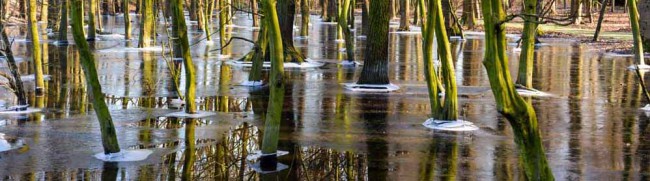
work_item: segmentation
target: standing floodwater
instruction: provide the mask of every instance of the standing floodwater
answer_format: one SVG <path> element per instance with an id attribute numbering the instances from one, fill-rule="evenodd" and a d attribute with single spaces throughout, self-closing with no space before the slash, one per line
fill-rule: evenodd
<path id="1" fill-rule="evenodd" d="M 125 149 L 150 149 L 154 151 L 147 160 L 127 163 L 105 163 L 92 157 L 102 151 L 99 129 L 80 65 L 80 59 L 75 46 L 54 47 L 52 37 L 41 42 L 50 46 L 44 50 L 44 74 L 48 75 L 45 96 L 39 98 L 31 91 L 27 95 L 31 106 L 42 100 L 44 107 L 42 112 L 19 115 L 0 115 L 0 146 L 21 141 L 24 146 L 0 153 L 0 178 L 12 180 L 39 179 L 68 180 L 111 178 L 134 180 L 160 180 L 190 178 L 197 180 L 247 179 L 260 177 L 250 167 L 246 157 L 261 148 L 261 144 L 269 91 L 268 87 L 252 88 L 239 85 L 247 80 L 250 69 L 226 63 L 246 55 L 254 45 L 248 42 L 235 40 L 224 50 L 232 55 L 230 60 L 220 56 L 219 43 L 205 43 L 203 33 L 196 31 L 196 24 L 190 22 L 189 33 L 192 56 L 196 70 L 197 103 L 201 111 L 217 112 L 214 116 L 196 119 L 165 117 L 169 113 L 178 112 L 180 107 L 172 101 L 178 98 L 168 66 L 170 48 L 159 45 L 168 41 L 166 33 L 157 34 L 155 46 L 137 50 L 138 42 L 134 40 L 128 42 L 116 34 L 124 34 L 123 17 L 102 16 L 104 31 L 112 34 L 97 34 L 93 44 L 99 78 L 117 131 L 120 146 Z M 418 34 L 389 34 L 389 77 L 392 83 L 401 87 L 398 91 L 389 93 L 359 93 L 346 90 L 340 83 L 356 82 L 362 68 L 336 64 L 345 59 L 342 43 L 336 41 L 336 24 L 323 23 L 317 16 L 312 16 L 308 38 L 294 40 L 294 46 L 308 58 L 326 63 L 322 68 L 285 70 L 285 92 L 278 149 L 290 152 L 278 160 L 289 168 L 277 173 L 291 180 L 416 180 L 444 179 L 507 180 L 521 178 L 518 155 L 510 126 L 496 110 L 486 73 L 482 63 L 484 42 L 481 34 L 466 32 L 466 41 L 451 41 L 451 53 L 460 52 L 453 62 L 458 86 L 459 117 L 478 126 L 478 131 L 460 133 L 428 130 L 420 125 L 430 114 L 427 88 L 423 74 L 422 37 Z M 643 99 L 634 72 L 626 70 L 633 62 L 631 58 L 607 56 L 578 43 L 557 39 L 542 39 L 546 45 L 536 48 L 532 86 L 550 96 L 529 98 L 536 112 L 549 164 L 557 180 L 647 180 L 650 164 L 649 115 L 639 110 Z M 30 59 L 33 54 L 24 40 L 25 31 L 14 27 L 8 31 L 16 40 L 13 47 L 20 71 L 25 75 L 35 74 Z M 228 35 L 254 40 L 259 32 L 249 27 L 252 23 L 250 16 L 242 14 L 233 19 L 234 26 L 226 26 Z M 366 40 L 356 39 L 356 60 L 362 60 Z M 518 52 L 508 51 L 511 71 L 517 69 Z M 132 37 L 138 37 L 139 16 L 131 15 L 134 29 Z M 13 102 L 13 94 L 2 92 L 0 101 Z M 34 90 L 34 81 L 25 80 L 26 89 Z M 184 92 L 185 83 L 182 77 L 179 86 Z M 161 23 L 157 32 L 167 32 Z M 261 77 L 269 77 L 266 68 Z M 0 69 L 7 71 L 6 63 Z"/>

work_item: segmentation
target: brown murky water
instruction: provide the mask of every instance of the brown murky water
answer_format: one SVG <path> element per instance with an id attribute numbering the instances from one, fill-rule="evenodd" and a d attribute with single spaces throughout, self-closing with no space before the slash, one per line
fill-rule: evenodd
<path id="1" fill-rule="evenodd" d="M 172 180 L 191 175 L 194 179 L 245 180 L 260 178 L 243 158 L 259 148 L 267 95 L 265 87 L 253 89 L 237 85 L 247 79 L 249 70 L 230 66 L 209 50 L 219 47 L 199 42 L 204 34 L 192 31 L 192 42 L 198 42 L 192 49 L 198 75 L 197 85 L 201 110 L 217 112 L 215 116 L 192 121 L 165 117 L 166 113 L 180 111 L 168 103 L 175 95 L 167 65 L 160 51 L 142 51 L 124 48 L 135 46 L 137 42 L 125 42 L 120 37 L 104 36 L 95 45 L 100 79 L 116 125 L 121 146 L 126 149 L 147 148 L 155 151 L 146 161 L 123 163 L 104 163 L 91 155 L 102 151 L 97 122 L 87 96 L 75 46 L 56 47 L 51 40 L 42 44 L 47 58 L 45 73 L 51 76 L 47 84 L 47 97 L 30 97 L 30 105 L 43 105 L 44 112 L 25 115 L 0 115 L 0 133 L 22 139 L 26 145 L 22 148 L 0 153 L 0 178 L 10 180 L 74 180 L 81 179 L 100 180 Z M 343 89 L 340 83 L 355 81 L 362 68 L 343 67 L 335 63 L 344 58 L 338 50 L 344 46 L 335 42 L 335 25 L 320 24 L 313 15 L 309 39 L 295 41 L 296 45 L 307 57 L 327 63 L 323 68 L 308 70 L 288 70 L 280 143 L 280 149 L 290 151 L 279 161 L 291 167 L 278 175 L 284 180 L 522 180 L 517 152 L 509 125 L 496 111 L 486 74 L 482 62 L 482 35 L 468 34 L 465 42 L 455 42 L 452 46 L 460 53 L 455 63 L 459 89 L 460 114 L 462 119 L 473 122 L 480 127 L 479 131 L 460 133 L 432 131 L 421 126 L 430 110 L 424 79 L 420 34 L 390 34 L 390 75 L 392 83 L 402 86 L 399 91 L 385 94 L 370 94 L 350 92 Z M 587 46 L 568 41 L 548 39 L 537 49 L 534 73 L 534 87 L 555 96 L 531 98 L 539 119 L 549 163 L 557 180 L 648 180 L 650 176 L 650 115 L 638 109 L 645 105 L 634 73 L 625 69 L 632 63 L 630 58 L 603 55 L 592 51 Z M 236 40 L 227 51 L 237 58 L 250 51 L 252 44 Z M 123 33 L 122 18 L 104 17 L 106 32 Z M 251 39 L 257 36 L 257 31 L 236 27 L 228 29 L 232 35 Z M 26 41 L 15 41 L 14 52 L 24 60 L 30 60 Z M 30 62 L 24 61 L 19 65 L 24 75 L 33 71 Z M 250 19 L 242 14 L 234 24 L 250 26 Z M 357 60 L 363 57 L 363 40 L 357 39 Z M 516 71 L 517 52 L 510 52 L 511 70 Z M 15 98 L 6 92 L 0 99 L 10 101 Z M 162 32 L 157 41 L 167 42 L 166 37 Z M 20 30 L 14 28 L 13 34 L 22 39 Z M 187 139 L 188 134 L 195 135 L 194 139 Z"/>

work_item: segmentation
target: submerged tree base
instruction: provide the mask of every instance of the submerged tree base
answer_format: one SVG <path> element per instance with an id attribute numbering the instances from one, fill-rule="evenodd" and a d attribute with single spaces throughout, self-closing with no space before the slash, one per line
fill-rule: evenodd
<path id="1" fill-rule="evenodd" d="M 247 156 L 246 160 L 253 163 L 249 165 L 255 172 L 263 174 L 272 173 L 278 172 L 288 168 L 288 166 L 278 162 L 276 157 L 281 157 L 290 153 L 286 151 L 279 150 L 275 153 L 266 154 L 262 154 L 261 150 L 258 150 Z"/>
<path id="2" fill-rule="evenodd" d="M 3 152 L 20 148 L 24 147 L 25 145 L 22 139 L 17 138 L 8 136 L 2 133 L 0 133 L 0 152 Z"/>
<path id="3" fill-rule="evenodd" d="M 451 131 L 474 131 L 480 129 L 476 126 L 471 122 L 466 121 L 462 120 L 436 120 L 433 118 L 428 118 L 422 125 L 430 129 L 438 130 Z"/>
<path id="4" fill-rule="evenodd" d="M 399 90 L 400 87 L 396 85 L 392 84 L 367 84 L 347 83 L 343 83 L 343 85 L 346 89 L 357 92 L 390 92 L 394 91 Z"/>
<path id="5" fill-rule="evenodd" d="M 124 162 L 141 161 L 147 159 L 149 155 L 153 153 L 154 152 L 150 150 L 141 149 L 137 150 L 123 150 L 117 153 L 114 153 L 106 154 L 103 152 L 95 154 L 94 157 L 100 160 L 107 162 Z"/>

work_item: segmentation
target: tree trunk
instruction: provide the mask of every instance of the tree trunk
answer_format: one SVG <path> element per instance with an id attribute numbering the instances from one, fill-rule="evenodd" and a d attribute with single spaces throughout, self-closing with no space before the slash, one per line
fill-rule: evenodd
<path id="1" fill-rule="evenodd" d="M 400 5 L 401 9 L 400 14 L 400 25 L 398 29 L 398 31 L 409 31 L 410 29 L 409 23 L 408 19 L 409 19 L 408 15 L 410 14 L 410 9 L 409 4 L 410 6 L 409 0 L 400 0 Z"/>
<path id="2" fill-rule="evenodd" d="M 225 32 L 226 32 L 227 11 L 225 9 L 226 5 L 225 2 L 227 1 L 223 0 L 216 0 L 218 1 L 219 13 L 219 30 L 220 46 L 222 47 L 221 51 L 221 53 L 222 55 L 227 54 L 225 50 L 225 47 L 223 47 L 226 43 L 226 39 L 227 39 Z"/>
<path id="3" fill-rule="evenodd" d="M 593 3 L 592 0 L 584 0 L 585 8 L 587 16 L 588 21 L 589 23 L 593 23 L 592 6 Z"/>
<path id="4" fill-rule="evenodd" d="M 197 31 L 202 32 L 203 32 L 205 27 L 204 27 L 206 19 L 205 8 L 204 0 L 194 0 L 198 5 L 196 6 L 198 6 L 196 10 L 197 12 L 196 11 L 198 18 L 197 27 Z"/>
<path id="5" fill-rule="evenodd" d="M 640 14 L 639 24 L 640 24 L 641 37 L 643 42 L 643 46 L 646 47 L 650 47 L 650 1 L 638 1 L 638 11 Z M 646 53 L 650 49 L 645 49 Z"/>
<path id="6" fill-rule="evenodd" d="M 517 92 L 511 79 L 506 52 L 507 42 L 506 43 L 505 24 L 499 23 L 505 20 L 506 14 L 502 6 L 502 0 L 482 0 L 482 6 L 484 15 L 485 37 L 485 53 L 483 63 L 487 71 L 490 84 L 495 100 L 497 109 L 508 121 L 511 125 L 519 151 L 523 173 L 525 174 L 527 180 L 554 180 L 552 172 L 547 163 L 546 156 L 544 150 L 535 112 L 531 105 L 524 100 Z"/>
<path id="7" fill-rule="evenodd" d="M 90 0 L 89 4 L 88 15 L 88 25 L 87 34 L 88 32 L 87 39 L 89 41 L 95 41 L 96 37 L 96 15 L 96 11 L 95 11 L 97 3 L 96 0 Z"/>
<path id="8" fill-rule="evenodd" d="M 17 105 L 28 105 L 26 96 L 26 92 L 23 85 L 18 67 L 17 66 L 11 48 L 11 43 L 8 38 L 8 36 L 4 28 L 4 23 L 0 23 L 0 28 L 2 39 L 4 46 L 3 52 L 6 57 L 8 67 L 13 77 L 13 85 L 12 87 L 17 98 Z M 5 20 L 4 17 L 0 17 L 0 20 Z"/>
<path id="9" fill-rule="evenodd" d="M 472 1 L 476 1 L 474 0 L 463 0 L 463 10 L 461 20 L 462 23 L 470 29 L 473 29 L 476 23 L 476 18 L 474 14 L 473 6 Z"/>
<path id="10" fill-rule="evenodd" d="M 127 41 L 131 39 L 132 32 L 130 16 L 129 0 L 123 0 L 123 6 L 122 6 L 124 14 L 125 33 L 125 38 Z"/>
<path id="11" fill-rule="evenodd" d="M 598 22 L 595 31 L 594 36 L 592 40 L 593 41 L 595 42 L 598 41 L 600 32 L 601 31 L 602 23 L 603 22 L 606 9 L 606 3 L 609 1 L 605 0 L 601 0 L 601 8 L 599 14 Z"/>
<path id="12" fill-rule="evenodd" d="M 335 22 L 337 21 L 338 9 L 338 1 L 340 0 L 327 0 L 328 3 L 327 8 L 327 13 L 328 15 L 326 19 L 323 19 L 323 21 L 328 22 Z"/>
<path id="13" fill-rule="evenodd" d="M 646 66 L 646 64 L 644 60 L 644 56 L 642 39 L 640 34 L 639 19 L 639 13 L 638 13 L 636 0 L 628 0 L 628 11 L 633 37 L 633 51 L 635 55 L 635 63 L 640 66 Z"/>
<path id="14" fill-rule="evenodd" d="M 534 54 L 535 40 L 537 32 L 537 24 L 538 18 L 531 16 L 524 16 L 524 28 L 522 33 L 521 42 L 522 46 L 521 51 L 519 62 L 519 66 L 517 79 L 516 83 L 529 89 L 532 89 L 532 80 L 534 60 Z M 537 14 L 537 0 L 524 0 L 524 14 Z"/>
<path id="15" fill-rule="evenodd" d="M 44 27 L 48 27 L 48 8 L 49 0 L 43 0 L 41 1 L 41 5 L 40 7 L 41 11 L 40 22 L 42 22 L 43 26 Z M 45 28 L 42 29 L 42 34 L 47 34 L 47 29 Z"/>
<path id="16" fill-rule="evenodd" d="M 357 83 L 360 84 L 389 84 L 388 71 L 388 32 L 389 28 L 390 14 L 384 12 L 389 12 L 391 2 L 378 0 L 372 0 L 370 3 L 369 24 L 371 24 L 368 34 L 364 56 L 364 65 L 361 74 Z"/>
<path id="17" fill-rule="evenodd" d="M 172 13 L 172 31 L 176 32 L 178 36 L 175 40 L 179 42 L 175 44 L 179 46 L 182 54 L 185 70 L 185 78 L 186 82 L 185 93 L 185 112 L 191 114 L 197 113 L 197 109 L 195 101 L 196 87 L 195 68 L 192 61 L 192 57 L 190 51 L 188 34 L 187 33 L 187 27 L 184 16 L 184 12 L 183 8 L 184 4 L 183 0 L 170 0 Z"/>
<path id="18" fill-rule="evenodd" d="M 389 20 L 391 20 L 396 17 L 397 13 L 398 10 L 396 1 L 398 0 L 386 0 L 390 2 L 389 9 L 389 11 L 388 11 L 390 14 Z"/>
<path id="19" fill-rule="evenodd" d="M 362 8 L 362 35 L 367 35 L 367 33 L 369 30 L 369 22 L 368 15 L 370 11 L 369 8 L 369 0 L 361 0 L 363 1 Z"/>
<path id="20" fill-rule="evenodd" d="M 268 25 L 268 29 L 271 65 L 270 80 L 270 92 L 269 103 L 268 105 L 262 142 L 262 154 L 272 154 L 269 156 L 262 156 L 260 163 L 262 170 L 275 170 L 277 163 L 277 150 L 280 128 L 281 117 L 284 99 L 284 82 L 283 78 L 284 72 L 283 59 L 284 61 L 283 39 L 280 30 L 280 24 L 274 0 L 263 0 L 263 7 L 265 14 L 264 22 Z"/>
<path id="21" fill-rule="evenodd" d="M 154 24 L 154 19 L 153 0 L 143 0 L 141 20 L 140 29 L 140 35 L 138 45 L 139 48 L 143 48 L 152 46 L 152 43 L 155 35 Z"/>
<path id="22" fill-rule="evenodd" d="M 571 0 L 571 13 L 573 24 L 581 24 L 582 20 L 582 0 Z"/>
<path id="23" fill-rule="evenodd" d="M 322 21 L 327 22 L 329 20 L 329 16 L 328 11 L 329 13 L 329 6 L 328 8 L 329 2 L 331 0 L 322 0 L 320 1 L 321 3 L 321 17 Z"/>
<path id="24" fill-rule="evenodd" d="M 198 21 L 198 4 L 197 0 L 190 0 L 190 8 L 189 17 L 190 21 Z M 143 0 L 145 1 L 147 0 Z"/>
<path id="25" fill-rule="evenodd" d="M 252 18 L 252 26 L 255 27 L 259 27 L 259 20 L 256 13 L 259 13 L 258 8 L 258 4 L 257 0 L 250 0 L 251 6 Z"/>
<path id="26" fill-rule="evenodd" d="M 263 63 L 268 55 L 267 49 L 268 51 L 269 49 L 268 43 L 269 37 L 267 25 L 268 21 L 264 20 L 266 19 L 262 15 L 261 20 L 260 30 L 259 32 L 258 39 L 254 47 L 252 59 L 253 62 L 248 81 L 262 81 L 262 73 Z"/>
<path id="27" fill-rule="evenodd" d="M 295 11 L 295 0 L 278 0 L 277 9 L 279 23 L 281 31 L 282 41 L 283 45 L 284 45 L 283 49 L 285 53 L 283 57 L 285 58 L 285 62 L 295 62 L 302 63 L 305 59 L 303 55 L 294 48 L 293 41 L 293 30 Z"/>
<path id="28" fill-rule="evenodd" d="M 447 35 L 450 36 L 462 36 L 461 27 L 458 26 L 457 17 L 456 19 L 455 11 L 453 8 L 452 1 L 450 0 L 442 0 L 442 9 L 445 20 Z"/>
<path id="29" fill-rule="evenodd" d="M 68 33 L 68 14 L 69 4 L 69 0 L 61 0 L 60 11 L 60 15 L 61 15 L 58 33 L 58 44 L 61 45 L 68 45 L 67 35 Z"/>
<path id="30" fill-rule="evenodd" d="M 35 90 L 37 96 L 42 96 L 44 92 L 45 86 L 43 75 L 43 70 L 42 55 L 39 38 L 38 26 L 36 18 L 36 11 L 37 5 L 36 0 L 29 0 L 28 15 L 29 18 L 28 23 L 29 33 L 30 31 L 31 43 L 32 57 L 35 74 Z"/>
<path id="31" fill-rule="evenodd" d="M 102 1 L 98 2 L 97 3 L 94 10 L 95 10 L 95 17 L 97 18 L 96 21 L 97 31 L 102 31 L 104 30 L 102 20 L 102 14 L 100 6 L 101 2 Z"/>
<path id="32" fill-rule="evenodd" d="M 349 27 L 348 26 L 348 18 L 347 16 L 350 8 L 351 2 L 351 0 L 343 0 L 342 3 L 341 13 L 339 15 L 338 19 L 339 19 L 338 23 L 339 29 L 340 27 L 345 38 L 345 43 L 347 55 L 347 61 L 352 62 L 354 61 L 354 39 Z"/>
<path id="33" fill-rule="evenodd" d="M 311 0 L 300 0 L 301 18 L 301 23 L 300 36 L 306 37 L 307 35 L 308 37 L 310 18 L 310 6 L 309 1 Z"/>
<path id="34" fill-rule="evenodd" d="M 83 13 L 82 9 L 83 5 L 82 0 L 73 0 L 71 15 L 73 23 L 72 24 L 72 30 L 75 43 L 79 50 L 82 68 L 86 78 L 86 82 L 89 88 L 89 95 L 93 100 L 92 104 L 100 124 L 101 136 L 105 154 L 116 153 L 120 151 L 115 129 L 109 110 L 104 100 L 104 95 L 102 92 L 101 85 L 98 79 L 95 62 L 95 58 L 93 54 L 90 50 L 89 46 L 84 37 L 82 22 Z"/>
<path id="35" fill-rule="evenodd" d="M 186 120 L 185 133 L 185 143 L 184 158 L 181 179 L 184 181 L 193 180 L 194 169 L 194 165 L 196 160 L 196 146 L 195 129 L 195 125 L 197 120 L 193 119 Z"/>

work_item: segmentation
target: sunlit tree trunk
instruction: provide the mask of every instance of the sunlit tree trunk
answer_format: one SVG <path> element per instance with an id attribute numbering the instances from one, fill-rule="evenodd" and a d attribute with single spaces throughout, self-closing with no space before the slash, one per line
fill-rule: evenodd
<path id="1" fill-rule="evenodd" d="M 329 6 L 328 8 L 329 2 L 331 0 L 320 0 L 321 6 L 321 17 L 323 21 L 325 21 L 329 20 L 329 16 L 328 12 L 329 10 Z"/>
<path id="2" fill-rule="evenodd" d="M 249 75 L 249 81 L 262 81 L 262 73 L 263 63 L 268 55 L 269 57 L 267 50 L 269 49 L 268 42 L 269 37 L 268 33 L 267 22 L 262 15 L 261 20 L 260 30 L 258 35 L 258 39 L 254 47 L 253 52 L 252 60 L 253 62 L 250 74 Z"/>
<path id="3" fill-rule="evenodd" d="M 327 19 L 323 19 L 323 21 L 328 22 L 333 22 L 337 21 L 338 9 L 338 1 L 340 0 L 327 0 L 327 16 L 328 14 Z"/>
<path id="4" fill-rule="evenodd" d="M 522 98 L 517 92 L 511 78 L 506 50 L 507 46 L 504 20 L 507 17 L 502 5 L 502 0 L 482 0 L 482 10 L 484 19 L 485 33 L 485 53 L 483 63 L 486 69 L 491 88 L 495 99 L 497 109 L 509 122 L 515 136 L 515 142 L 518 147 L 522 166 L 527 180 L 554 180 L 551 170 L 548 166 L 544 150 L 535 112 L 531 105 Z"/>
<path id="5" fill-rule="evenodd" d="M 219 30 L 220 46 L 224 46 L 226 44 L 226 40 L 227 38 L 225 33 L 226 33 L 227 14 L 227 12 L 225 9 L 226 6 L 225 3 L 227 1 L 223 0 L 217 0 L 218 2 L 219 11 L 220 9 L 219 16 Z M 225 54 L 225 47 L 222 47 L 221 52 L 221 54 Z"/>
<path id="6" fill-rule="evenodd" d="M 189 0 L 190 5 L 189 10 L 189 17 L 190 21 L 198 21 L 198 0 Z M 142 1 L 147 1 L 145 0 L 144 0 Z"/>
<path id="7" fill-rule="evenodd" d="M 41 47 L 39 37 L 38 26 L 36 18 L 36 11 L 37 5 L 36 0 L 29 0 L 28 13 L 28 26 L 31 39 L 32 58 L 35 74 L 35 85 L 36 95 L 40 96 L 44 94 L 45 85 L 43 77 L 43 68 Z"/>
<path id="8" fill-rule="evenodd" d="M 97 1 L 95 0 L 90 0 L 89 4 L 88 15 L 88 23 L 87 34 L 88 32 L 87 39 L 89 41 L 95 41 L 96 37 L 96 14 L 95 8 L 96 10 Z"/>
<path id="9" fill-rule="evenodd" d="M 398 9 L 397 4 L 397 2 L 395 2 L 399 0 L 388 0 L 386 0 L 390 2 L 389 7 L 389 11 L 386 12 L 389 12 L 390 18 L 389 16 L 390 20 L 391 20 L 396 17 Z"/>
<path id="10" fill-rule="evenodd" d="M 69 0 L 61 0 L 60 9 L 60 15 L 61 15 L 58 33 L 58 44 L 61 45 L 67 45 L 68 43 L 67 37 L 68 31 L 68 14 L 69 4 Z"/>
<path id="11" fill-rule="evenodd" d="M 593 23 L 592 6 L 593 3 L 592 0 L 584 0 L 585 7 L 587 18 L 589 23 Z"/>
<path id="12" fill-rule="evenodd" d="M 72 0 L 71 11 L 73 37 L 80 54 L 81 64 L 86 82 L 89 87 L 89 96 L 91 96 L 93 100 L 92 104 L 96 115 L 100 124 L 101 136 L 105 154 L 116 153 L 120 151 L 115 129 L 109 110 L 104 100 L 104 95 L 102 92 L 101 85 L 98 79 L 95 62 L 95 58 L 93 54 L 90 50 L 89 46 L 84 37 L 82 19 L 83 13 L 82 9 L 83 5 L 82 0 Z"/>
<path id="13" fill-rule="evenodd" d="M 196 160 L 196 146 L 195 129 L 195 125 L 197 120 L 193 119 L 186 120 L 185 133 L 185 142 L 184 159 L 181 178 L 182 181 L 194 180 L 193 176 L 194 170 L 194 164 Z M 170 0 L 173 1 L 179 1 L 177 0 Z M 175 163 L 170 163 L 173 164 Z"/>
<path id="14" fill-rule="evenodd" d="M 521 40 L 522 47 L 519 62 L 519 66 L 517 79 L 516 84 L 532 90 L 532 80 L 534 60 L 534 54 L 535 40 L 537 32 L 537 23 L 538 19 L 534 16 L 524 16 L 523 19 L 525 20 Z M 524 0 L 524 13 L 533 15 L 537 13 L 537 0 Z"/>
<path id="15" fill-rule="evenodd" d="M 283 62 L 284 58 L 282 36 L 280 30 L 280 25 L 275 5 L 275 0 L 262 0 L 265 15 L 264 19 L 268 29 L 271 65 L 270 82 L 269 80 L 270 90 L 270 94 L 266 117 L 262 143 L 262 154 L 275 154 L 277 150 L 280 128 L 281 115 L 283 107 L 284 97 L 284 82 L 283 78 L 284 74 L 284 69 Z M 275 170 L 277 163 L 277 158 L 276 154 L 271 156 L 266 156 L 261 158 L 260 164 L 263 170 Z"/>
<path id="16" fill-rule="evenodd" d="M 258 8 L 258 4 L 257 0 L 250 0 L 251 12 L 253 12 L 252 17 L 252 26 L 255 27 L 259 27 L 259 20 L 257 16 L 257 13 L 259 13 Z"/>
<path id="17" fill-rule="evenodd" d="M 195 68 L 192 61 L 192 57 L 190 51 L 188 34 L 187 33 L 187 27 L 184 16 L 184 12 L 183 8 L 184 4 L 183 0 L 170 0 L 171 5 L 172 19 L 172 31 L 175 31 L 178 37 L 176 37 L 177 45 L 179 46 L 181 51 L 184 64 L 185 72 L 185 80 L 186 84 L 185 89 L 185 112 L 190 114 L 197 113 L 197 109 L 195 101 L 196 85 Z"/>
<path id="18" fill-rule="evenodd" d="M 42 22 L 43 27 L 48 27 L 48 9 L 49 1 L 51 0 L 41 0 L 41 4 L 40 8 L 41 10 L 40 15 L 41 13 L 40 19 L 41 24 Z M 46 28 L 43 28 L 42 33 L 45 34 L 47 33 Z"/>
<path id="19" fill-rule="evenodd" d="M 153 0 L 143 0 L 142 9 L 139 40 L 138 45 L 139 48 L 143 48 L 152 46 L 152 43 L 154 39 L 155 34 L 154 25 L 154 18 Z"/>
<path id="20" fill-rule="evenodd" d="M 574 24 L 581 24 L 582 22 L 582 0 L 571 0 L 571 14 L 572 20 Z"/>
<path id="21" fill-rule="evenodd" d="M 300 1 L 301 17 L 301 23 L 300 36 L 304 36 L 304 37 L 308 36 L 310 19 L 310 6 L 309 1 L 311 0 L 298 0 Z"/>
<path id="22" fill-rule="evenodd" d="M 341 12 L 339 16 L 338 26 L 341 28 L 345 38 L 345 42 L 347 57 L 347 61 L 353 62 L 355 54 L 354 53 L 354 38 L 348 26 L 348 17 L 347 17 L 351 4 L 351 0 L 342 0 L 342 8 Z"/>
<path id="23" fill-rule="evenodd" d="M 410 5 L 409 0 L 399 0 L 400 2 L 401 11 L 400 12 L 400 24 L 398 30 L 399 31 L 408 31 L 410 30 L 409 21 L 408 22 L 410 11 Z"/>
<path id="24" fill-rule="evenodd" d="M 97 31 L 102 31 L 104 30 L 102 20 L 102 14 L 100 6 L 101 2 L 101 0 L 96 4 L 94 11 L 95 9 L 95 14 L 97 19 L 96 20 Z"/>
<path id="25" fill-rule="evenodd" d="M 370 3 L 369 24 L 370 24 L 368 34 L 364 56 L 364 65 L 361 74 L 357 83 L 360 84 L 389 84 L 388 71 L 388 35 L 390 16 L 389 10 L 390 8 L 390 2 L 378 0 L 371 0 Z"/>
<path id="26" fill-rule="evenodd" d="M 130 40 L 131 38 L 132 32 L 131 34 L 132 28 L 131 27 L 130 12 L 129 3 L 130 5 L 130 0 L 122 0 L 123 2 L 122 8 L 123 8 L 124 15 L 125 33 L 125 38 L 126 40 Z"/>
<path id="27" fill-rule="evenodd" d="M 197 30 L 200 32 L 204 31 L 206 18 L 205 9 L 205 5 L 204 0 L 193 0 L 193 2 L 196 1 L 197 5 L 198 6 L 196 10 L 198 21 L 197 26 Z"/>
<path id="28" fill-rule="evenodd" d="M 642 39 L 640 34 L 639 19 L 639 13 L 638 13 L 636 0 L 628 0 L 628 11 L 633 37 L 633 51 L 635 55 L 635 63 L 640 66 L 646 66 L 646 64 L 644 60 L 643 45 Z"/>
<path id="29" fill-rule="evenodd" d="M 205 15 L 204 29 L 206 36 L 206 40 L 208 41 L 212 41 L 212 35 L 211 37 L 212 31 L 212 25 L 214 13 L 214 7 L 216 3 L 215 4 L 214 0 L 206 0 L 205 5 L 206 3 L 206 7 L 204 11 Z"/>

